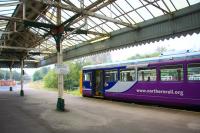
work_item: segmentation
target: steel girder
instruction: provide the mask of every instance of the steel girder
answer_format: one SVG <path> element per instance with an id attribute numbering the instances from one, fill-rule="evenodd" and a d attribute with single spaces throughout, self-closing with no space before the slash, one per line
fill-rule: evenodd
<path id="1" fill-rule="evenodd" d="M 36 62 L 28 61 L 25 60 L 25 62 L 24 60 L 25 64 L 24 68 L 37 68 L 37 66 L 38 66 Z M 10 60 L 6 60 L 4 61 L 0 61 L 0 68 L 10 68 L 10 66 L 12 63 L 12 61 Z M 20 61 L 18 60 L 13 62 L 15 63 L 12 65 L 12 68 L 20 68 Z"/>
<path id="2" fill-rule="evenodd" d="M 135 29 L 127 28 L 122 29 L 111 33 L 111 38 L 103 41 L 92 43 L 84 43 L 79 45 L 79 47 L 73 48 L 63 53 L 64 60 L 70 60 L 76 58 L 94 54 L 114 49 L 117 49 L 121 47 L 125 47 L 138 45 L 144 43 L 157 41 L 168 38 L 172 38 L 178 36 L 195 33 L 200 31 L 200 4 L 197 4 L 180 10 L 175 12 L 173 16 L 169 15 L 169 14 L 152 19 L 138 24 L 139 28 Z M 56 60 L 56 55 L 52 55 L 52 56 L 41 61 L 38 65 L 38 67 L 39 67 L 55 63 L 57 59 Z"/>

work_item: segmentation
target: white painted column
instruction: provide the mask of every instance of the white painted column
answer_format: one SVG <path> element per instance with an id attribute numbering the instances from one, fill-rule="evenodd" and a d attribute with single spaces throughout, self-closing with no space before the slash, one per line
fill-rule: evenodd
<path id="1" fill-rule="evenodd" d="M 61 99 L 65 98 L 63 96 L 64 91 L 64 87 L 63 74 L 61 73 L 62 74 L 58 74 L 58 98 L 63 98 Z M 57 53 L 57 61 L 58 65 L 62 65 L 63 63 L 63 58 L 62 45 L 60 45 L 60 52 Z"/>
<path id="2" fill-rule="evenodd" d="M 63 77 L 63 73 L 58 73 L 58 97 L 57 106 L 57 110 L 62 111 L 66 110 L 65 109 L 65 104 L 63 94 L 64 96 L 64 88 Z M 56 43 L 60 50 L 56 49 L 58 50 L 57 53 L 57 63 L 60 67 L 61 66 L 63 65 L 63 55 L 62 44 L 60 36 L 61 38 L 62 34 L 61 36 L 62 32 L 62 30 L 61 32 L 59 27 L 58 31 L 59 30 L 57 34 L 57 38 L 58 37 L 56 41 Z M 59 7 L 57 7 L 57 25 L 60 26 L 61 24 L 61 8 Z M 61 3 L 61 0 L 55 0 L 59 3 Z"/>
<path id="3" fill-rule="evenodd" d="M 10 67 L 10 81 L 12 81 L 13 75 L 12 71 L 12 67 Z M 14 86 L 10 85 L 10 91 L 12 91 L 13 87 Z"/>
<path id="4" fill-rule="evenodd" d="M 61 73 L 62 74 L 58 74 L 58 97 L 63 99 L 64 87 L 63 78 L 63 74 Z M 58 57 L 57 61 L 58 65 L 62 65 L 63 63 L 63 52 L 62 47 L 62 43 L 60 40 L 60 52 L 57 52 L 57 59 Z M 61 8 L 58 7 L 57 10 L 57 25 L 60 25 L 61 23 Z M 61 4 L 61 0 L 57 0 L 59 4 L 60 2 Z"/>
<path id="5" fill-rule="evenodd" d="M 24 96 L 23 83 L 23 69 L 24 63 L 22 59 L 21 61 L 21 85 L 20 96 Z"/>
<path id="6" fill-rule="evenodd" d="M 26 7 L 25 0 L 23 0 L 23 5 L 22 3 L 23 8 L 23 12 L 22 17 L 24 21 L 26 18 Z"/>

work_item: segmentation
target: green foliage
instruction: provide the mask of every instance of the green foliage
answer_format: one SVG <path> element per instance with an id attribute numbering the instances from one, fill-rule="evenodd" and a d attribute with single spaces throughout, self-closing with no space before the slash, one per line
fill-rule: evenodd
<path id="1" fill-rule="evenodd" d="M 46 67 L 44 67 L 34 73 L 33 76 L 33 81 L 42 80 L 43 78 L 48 72 L 50 68 Z"/>
<path id="2" fill-rule="evenodd" d="M 142 55 L 138 54 L 136 54 L 136 55 L 129 58 L 128 57 L 129 60 L 136 59 L 148 58 L 152 57 L 156 57 L 160 55 L 160 53 L 156 52 L 155 53 Z"/>
<path id="3" fill-rule="evenodd" d="M 78 89 L 74 90 L 67 90 L 67 93 L 70 94 L 77 96 L 81 96 L 80 90 Z"/>
<path id="4" fill-rule="evenodd" d="M 0 70 L 0 81 L 2 79 L 6 80 L 10 79 L 10 71 L 6 70 Z M 13 73 L 13 79 L 17 81 L 21 80 L 20 79 L 20 73 L 18 73 L 18 72 L 14 70 L 12 73 Z"/>
<path id="5" fill-rule="evenodd" d="M 136 54 L 136 55 L 129 58 L 128 57 L 129 60 L 136 59 L 148 58 L 152 57 L 156 57 L 163 53 L 163 52 L 167 51 L 167 48 L 160 46 L 162 47 L 157 47 L 156 52 L 149 54 L 139 55 L 141 54 Z"/>
<path id="6" fill-rule="evenodd" d="M 68 89 L 73 90 L 79 87 L 79 83 L 80 73 L 83 66 L 90 64 L 91 63 L 86 62 L 82 60 L 78 60 L 74 62 L 70 61 L 71 62 L 66 62 L 67 66 L 68 64 L 69 70 L 70 70 L 68 74 L 64 76 L 64 87 Z"/>
<path id="7" fill-rule="evenodd" d="M 57 79 L 57 73 L 56 75 L 55 70 L 49 70 L 47 74 L 45 75 L 43 79 L 44 83 L 44 86 L 48 88 L 57 88 L 58 84 Z"/>
<path id="8" fill-rule="evenodd" d="M 33 81 L 41 80 L 42 79 L 42 75 L 41 75 L 40 71 L 36 71 L 33 75 Z"/>
<path id="9" fill-rule="evenodd" d="M 64 75 L 64 88 L 68 89 L 69 90 L 74 90 L 79 87 L 79 83 L 80 73 L 83 66 L 88 64 L 90 63 L 88 63 L 83 60 L 78 60 L 74 61 L 70 61 L 65 63 L 68 65 L 69 69 L 69 73 L 66 75 Z M 50 88 L 57 88 L 58 83 L 57 80 L 57 73 L 56 75 L 55 70 L 51 70 L 49 71 L 48 71 L 47 75 L 43 78 L 44 84 L 45 87 Z"/>
<path id="10" fill-rule="evenodd" d="M 13 72 L 13 79 L 17 81 L 20 81 L 21 79 L 21 74 L 19 73 L 15 70 Z"/>

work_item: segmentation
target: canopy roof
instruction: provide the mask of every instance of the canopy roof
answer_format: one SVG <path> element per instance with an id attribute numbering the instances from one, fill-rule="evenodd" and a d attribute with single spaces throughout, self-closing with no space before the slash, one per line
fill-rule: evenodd
<path id="1" fill-rule="evenodd" d="M 62 38 L 62 46 L 65 52 L 66 51 L 72 48 L 77 48 L 86 43 L 91 43 L 110 38 L 112 32 L 126 28 L 134 29 L 138 28 L 139 23 L 167 14 L 173 16 L 174 12 L 183 8 L 199 3 L 200 0 L 84 0 L 83 7 L 81 5 L 82 0 L 62 0 L 60 4 L 53 0 L 25 0 L 25 12 L 23 12 L 23 0 L 0 0 L 0 35 L 1 39 L 0 46 L 0 61 L 4 63 L 12 61 L 17 61 L 23 58 L 28 62 L 38 62 L 44 58 L 56 53 L 56 48 L 55 41 L 51 34 L 49 34 L 52 28 L 47 28 L 47 26 L 42 24 L 56 25 L 57 15 L 57 6 L 61 7 L 61 20 L 64 25 L 67 25 L 67 29 L 64 33 L 64 38 Z M 23 15 L 25 15 L 25 19 L 23 19 Z M 32 23 L 34 22 L 40 22 L 38 23 Z M 74 29 L 78 28 L 78 30 Z"/>

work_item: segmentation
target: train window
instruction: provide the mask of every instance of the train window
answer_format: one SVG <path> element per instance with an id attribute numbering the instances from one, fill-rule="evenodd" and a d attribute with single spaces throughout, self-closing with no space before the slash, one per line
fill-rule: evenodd
<path id="1" fill-rule="evenodd" d="M 86 81 L 91 81 L 91 73 L 84 73 L 84 77 L 83 80 Z"/>
<path id="2" fill-rule="evenodd" d="M 134 81 L 135 79 L 135 70 L 123 70 L 121 71 L 120 72 L 120 81 L 126 81 L 124 82 L 129 81 Z"/>
<path id="3" fill-rule="evenodd" d="M 116 70 L 110 70 L 112 71 L 108 70 L 110 71 L 105 71 L 105 81 L 108 82 L 113 82 L 118 80 L 118 71 Z"/>
<path id="4" fill-rule="evenodd" d="M 142 68 L 138 69 L 138 81 L 156 81 L 156 69 L 148 68 Z"/>
<path id="5" fill-rule="evenodd" d="M 161 81 L 179 81 L 183 80 L 183 66 L 181 65 L 175 65 L 171 66 L 164 66 L 160 68 Z"/>
<path id="6" fill-rule="evenodd" d="M 188 80 L 192 81 L 196 80 L 200 80 L 200 63 L 196 63 L 192 64 L 189 64 L 188 67 Z"/>

